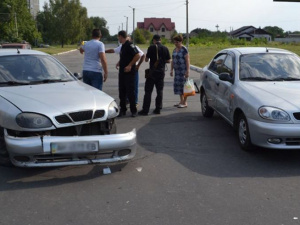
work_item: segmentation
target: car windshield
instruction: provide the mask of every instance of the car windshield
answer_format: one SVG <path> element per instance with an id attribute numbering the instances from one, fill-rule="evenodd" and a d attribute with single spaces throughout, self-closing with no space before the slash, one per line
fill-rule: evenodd
<path id="1" fill-rule="evenodd" d="M 291 81 L 300 80 L 300 58 L 296 55 L 291 54 L 273 53 L 265 53 L 261 54 L 250 54 L 241 56 L 240 60 L 240 64 L 239 75 L 240 80 L 249 81 Z"/>
<path id="2" fill-rule="evenodd" d="M 62 82 L 75 80 L 67 70 L 59 63 L 55 59 L 50 56 L 44 55 L 16 55 L 12 56 L 4 56 L 0 57 L 0 85 L 15 85 L 34 84 L 54 82 Z"/>

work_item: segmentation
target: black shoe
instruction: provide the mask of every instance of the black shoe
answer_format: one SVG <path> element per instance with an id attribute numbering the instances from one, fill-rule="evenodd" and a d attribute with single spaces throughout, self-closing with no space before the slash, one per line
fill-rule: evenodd
<path id="1" fill-rule="evenodd" d="M 120 111 L 119 115 L 118 116 L 118 117 L 122 117 L 126 115 L 126 111 Z"/>
<path id="2" fill-rule="evenodd" d="M 138 115 L 147 116 L 148 114 L 149 113 L 143 110 L 142 110 L 138 112 Z"/>
<path id="3" fill-rule="evenodd" d="M 155 109 L 154 111 L 153 109 L 153 114 L 160 114 L 160 109 Z"/>
<path id="4" fill-rule="evenodd" d="M 131 117 L 136 117 L 137 115 L 136 111 L 135 113 L 133 113 L 132 112 Z"/>

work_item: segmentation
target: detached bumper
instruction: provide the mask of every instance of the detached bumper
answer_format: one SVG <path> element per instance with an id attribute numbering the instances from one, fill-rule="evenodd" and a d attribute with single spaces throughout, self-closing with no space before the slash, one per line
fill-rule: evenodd
<path id="1" fill-rule="evenodd" d="M 52 136 L 34 137 L 22 138 L 9 136 L 5 131 L 5 140 L 11 161 L 15 166 L 22 167 L 47 167 L 64 166 L 75 165 L 98 164 L 113 164 L 127 161 L 133 158 L 136 153 L 136 131 L 134 128 L 131 132 L 120 134 L 101 135 L 91 136 L 74 136 L 70 137 Z M 75 151 L 57 152 L 53 151 L 53 143 L 82 143 L 92 142 L 98 144 L 98 148 L 97 151 L 90 151 L 78 149 L 78 145 Z"/>

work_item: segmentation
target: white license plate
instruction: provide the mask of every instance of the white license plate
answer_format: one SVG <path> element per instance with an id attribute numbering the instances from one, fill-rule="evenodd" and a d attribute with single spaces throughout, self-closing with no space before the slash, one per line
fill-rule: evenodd
<path id="1" fill-rule="evenodd" d="M 88 141 L 84 142 L 63 142 L 51 143 L 51 153 L 53 154 L 57 154 L 76 153 L 83 153 L 96 152 L 99 150 L 99 146 L 98 141 Z"/>

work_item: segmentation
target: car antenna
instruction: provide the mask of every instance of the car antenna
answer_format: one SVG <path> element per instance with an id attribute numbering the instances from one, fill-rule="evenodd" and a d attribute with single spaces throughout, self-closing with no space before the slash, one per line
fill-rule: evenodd
<path id="1" fill-rule="evenodd" d="M 267 47 L 266 50 L 267 54 L 269 51 Z"/>
<path id="2" fill-rule="evenodd" d="M 18 48 L 17 49 L 17 53 L 20 54 L 20 52 Z"/>

